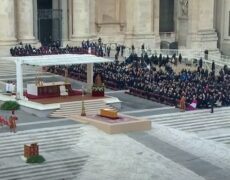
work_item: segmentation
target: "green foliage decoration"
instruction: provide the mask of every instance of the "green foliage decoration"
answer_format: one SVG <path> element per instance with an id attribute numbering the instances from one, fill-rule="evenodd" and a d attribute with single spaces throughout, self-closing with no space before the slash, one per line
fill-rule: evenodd
<path id="1" fill-rule="evenodd" d="M 33 164 L 34 163 L 38 163 L 39 164 L 45 162 L 45 158 L 43 156 L 39 155 L 35 156 L 32 156 L 28 158 L 26 162 L 29 163 Z"/>
<path id="2" fill-rule="evenodd" d="M 1 106 L 1 110 L 19 110 L 20 109 L 20 105 L 15 101 L 8 101 L 4 102 Z"/>

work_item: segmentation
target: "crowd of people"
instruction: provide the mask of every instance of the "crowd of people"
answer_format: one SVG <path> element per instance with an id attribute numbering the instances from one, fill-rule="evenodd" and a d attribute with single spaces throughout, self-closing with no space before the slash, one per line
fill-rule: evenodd
<path id="1" fill-rule="evenodd" d="M 104 44 L 102 42 L 100 38 L 99 37 L 98 42 L 97 42 L 86 40 L 88 41 L 82 41 L 81 46 L 71 46 L 67 45 L 65 48 L 61 47 L 60 41 L 55 41 L 50 44 L 41 46 L 42 47 L 38 48 L 33 47 L 29 44 L 25 44 L 19 43 L 19 45 L 14 47 L 10 49 L 10 54 L 13 56 L 26 56 L 45 55 L 64 54 L 93 54 L 97 56 L 105 56 L 107 49 L 108 49 L 110 55 L 110 48 L 109 48 Z"/>
<path id="2" fill-rule="evenodd" d="M 213 103 L 217 106 L 230 106 L 230 70 L 226 65 L 220 70 L 219 74 L 216 73 L 215 68 L 215 63 L 213 62 L 211 72 L 203 68 L 203 61 L 200 59 L 197 66 L 197 70 L 193 71 L 184 69 L 179 72 L 175 72 L 172 67 L 182 63 L 182 57 L 180 54 L 177 58 L 175 54 L 172 57 L 159 55 L 152 55 L 150 58 L 145 51 L 144 44 L 140 47 L 143 51 L 141 58 L 136 55 L 134 46 L 131 47 L 132 53 L 126 60 L 121 62 L 117 61 L 118 55 L 123 56 L 124 51 L 127 47 L 123 46 L 117 46 L 114 63 L 95 64 L 94 68 L 94 72 L 101 73 L 107 86 L 118 89 L 130 89 L 130 92 L 136 95 L 150 99 L 167 102 L 173 105 L 177 105 L 179 100 L 183 97 L 187 105 L 197 102 L 196 107 L 199 108 L 205 108 L 210 107 Z M 56 42 L 48 46 L 37 49 L 33 48 L 29 45 L 20 48 L 16 47 L 11 49 L 11 54 L 14 56 L 49 54 L 78 53 L 83 51 L 87 53 L 93 51 L 99 56 L 110 56 L 110 46 L 106 46 L 102 43 L 100 37 L 97 42 L 83 41 L 80 47 L 71 47 L 61 48 L 59 42 Z M 74 65 L 67 67 L 70 77 L 77 77 L 77 79 L 85 81 L 86 79 L 86 65 Z M 64 66 L 51 66 L 48 70 L 54 73 L 64 74 L 66 67 Z"/>
<path id="3" fill-rule="evenodd" d="M 196 108 L 206 108 L 211 107 L 214 102 L 214 106 L 230 106 L 230 69 L 226 66 L 224 66 L 217 75 L 213 68 L 210 72 L 202 67 L 200 62 L 198 65 L 197 70 L 193 71 L 184 69 L 178 73 L 173 70 L 172 66 L 178 65 L 178 63 L 182 63 L 182 57 L 180 54 L 177 58 L 176 55 L 163 57 L 162 55 L 157 56 L 155 55 L 148 57 L 145 53 L 140 59 L 134 52 L 123 62 L 116 61 L 113 63 L 96 64 L 94 68 L 94 72 L 100 72 L 104 78 L 105 84 L 109 87 L 112 83 L 112 86 L 118 89 L 127 89 L 138 94 L 142 97 L 150 99 L 154 99 L 153 96 L 161 102 L 165 101 L 172 105 L 177 105 L 182 96 L 184 97 L 187 107 L 193 103 L 197 102 Z M 79 74 L 81 80 L 85 80 L 86 76 L 86 65 L 73 65 L 69 67 L 69 73 L 73 75 Z M 66 67 L 60 66 L 58 67 L 50 67 L 50 71 L 64 70 Z"/>

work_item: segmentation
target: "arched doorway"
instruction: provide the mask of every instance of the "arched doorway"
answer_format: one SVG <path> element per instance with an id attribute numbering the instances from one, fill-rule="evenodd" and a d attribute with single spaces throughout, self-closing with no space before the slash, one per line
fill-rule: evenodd
<path id="1" fill-rule="evenodd" d="M 43 45 L 45 45 L 49 44 L 54 41 L 61 40 L 61 35 L 62 35 L 61 31 L 62 27 L 61 28 L 62 22 L 62 10 L 58 9 L 53 9 L 53 0 L 37 0 L 38 16 L 37 14 L 38 24 L 38 38 Z"/>

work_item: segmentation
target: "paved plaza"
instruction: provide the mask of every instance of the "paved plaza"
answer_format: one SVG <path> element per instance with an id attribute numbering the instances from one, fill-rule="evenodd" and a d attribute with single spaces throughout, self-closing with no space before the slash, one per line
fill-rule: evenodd
<path id="1" fill-rule="evenodd" d="M 122 91 L 116 91 L 106 90 L 107 95 L 117 97 L 123 102 L 120 113 L 136 117 L 143 117 L 152 120 L 152 130 L 144 132 L 138 132 L 114 135 L 109 135 L 89 125 L 84 124 L 80 124 L 66 118 L 41 118 L 20 110 L 16 112 L 19 118 L 16 134 L 10 133 L 7 127 L 0 128 L 1 141 L 0 142 L 0 180 L 21 180 L 44 179 L 51 180 L 56 179 L 65 180 L 69 179 L 92 180 L 125 180 L 129 179 L 136 180 L 182 180 L 186 179 L 191 180 L 229 180 L 230 174 L 230 135 L 229 131 L 230 125 L 229 120 L 230 108 L 225 108 L 215 109 L 215 113 L 211 115 L 210 110 L 199 110 L 191 112 L 180 112 L 175 107 L 171 107 L 129 95 Z M 46 160 L 45 164 L 37 165 L 28 165 L 22 160 L 24 144 L 32 143 L 38 142 L 40 149 L 40 154 L 44 156 Z M 0 114 L 9 118 L 10 112 L 0 111 Z M 71 81 L 75 87 L 80 87 L 79 82 Z M 51 75 L 47 78 L 52 80 L 59 77 Z"/>

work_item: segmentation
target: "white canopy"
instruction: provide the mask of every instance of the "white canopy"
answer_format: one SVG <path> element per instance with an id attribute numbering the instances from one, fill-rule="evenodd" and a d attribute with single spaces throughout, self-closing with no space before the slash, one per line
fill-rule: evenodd
<path id="1" fill-rule="evenodd" d="M 11 57 L 6 57 L 3 59 L 10 60 L 11 60 L 15 62 L 20 62 L 20 64 L 25 64 L 39 66 L 44 66 L 63 65 L 82 64 L 102 63 L 109 62 L 113 62 L 113 60 L 107 59 L 102 57 L 98 57 L 93 55 L 85 54 L 80 55 L 78 54 L 60 54 L 56 55 L 51 55 L 33 56 L 29 56 Z"/>
<path id="2" fill-rule="evenodd" d="M 113 62 L 113 60 L 107 59 L 105 58 L 87 54 L 83 55 L 73 54 L 60 54 L 56 55 L 52 55 L 32 56 L 10 57 L 5 57 L 1 58 L 1 59 L 14 61 L 16 65 L 16 69 L 17 89 L 17 98 L 22 100 L 23 96 L 23 70 L 22 66 L 23 64 L 27 65 L 44 66 L 62 65 L 83 64 L 87 64 L 87 82 L 88 84 L 92 84 L 93 80 L 93 64 L 96 63 Z"/>

